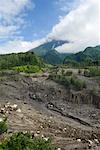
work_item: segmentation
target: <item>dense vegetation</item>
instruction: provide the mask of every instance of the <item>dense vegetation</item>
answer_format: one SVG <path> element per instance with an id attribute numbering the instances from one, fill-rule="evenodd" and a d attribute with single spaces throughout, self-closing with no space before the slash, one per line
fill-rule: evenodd
<path id="1" fill-rule="evenodd" d="M 12 70 L 20 71 L 25 72 L 23 71 L 27 72 L 31 72 L 35 73 L 33 72 L 38 72 L 40 71 L 43 66 L 44 68 L 44 64 L 41 58 L 37 56 L 32 52 L 28 52 L 26 53 L 10 54 L 4 55 L 0 55 L 0 70 L 4 70 L 5 69 L 10 70 L 14 69 Z"/>
<path id="2" fill-rule="evenodd" d="M 27 133 L 26 134 L 20 133 L 16 133 L 14 134 L 10 137 L 9 137 L 2 142 L 2 144 L 0 144 L 0 150 L 53 150 L 55 149 L 53 145 L 51 144 L 51 140 L 49 140 L 47 141 L 41 138 L 34 138 L 32 139 L 31 135 Z"/>
<path id="3" fill-rule="evenodd" d="M 32 137 L 32 135 L 28 133 L 25 133 L 25 134 L 21 132 L 17 133 L 15 133 L 11 135 L 7 135 L 7 133 L 3 140 L 1 141 L 0 142 L 0 150 L 55 150 L 55 149 L 50 139 L 46 140 L 42 138 L 40 138 Z M 6 120 L 2 120 L 4 121 L 0 122 L 0 135 L 4 133 L 5 132 L 7 132 L 7 125 Z"/>
<path id="4" fill-rule="evenodd" d="M 86 48 L 83 52 L 79 52 L 75 54 L 73 54 L 69 56 L 67 56 L 64 60 L 64 64 L 71 64 L 71 65 L 76 67 L 79 66 L 85 66 L 90 65 L 88 66 L 95 65 L 93 66 L 98 65 L 99 67 L 100 63 L 100 46 L 96 46 L 98 47 L 90 47 Z"/>

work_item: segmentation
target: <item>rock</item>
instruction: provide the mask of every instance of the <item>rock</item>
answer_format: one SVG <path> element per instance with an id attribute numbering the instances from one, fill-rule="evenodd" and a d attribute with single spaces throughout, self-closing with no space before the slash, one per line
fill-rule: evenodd
<path id="1" fill-rule="evenodd" d="M 3 118 L 0 118 L 0 122 L 3 122 Z"/>
<path id="2" fill-rule="evenodd" d="M 77 142 L 81 142 L 81 139 L 77 139 Z"/>
<path id="3" fill-rule="evenodd" d="M 44 138 L 44 137 L 43 133 L 41 137 Z"/>
<path id="4" fill-rule="evenodd" d="M 50 119 L 53 119 L 52 115 L 51 117 L 50 115 Z"/>
<path id="5" fill-rule="evenodd" d="M 64 133 L 67 129 L 65 128 L 63 129 Z"/>
<path id="6" fill-rule="evenodd" d="M 7 102 L 7 105 L 10 105 L 10 102 Z"/>
<path id="7" fill-rule="evenodd" d="M 15 104 L 13 105 L 12 106 L 13 110 L 15 110 L 19 107 L 17 106 L 19 105 Z"/>
<path id="8" fill-rule="evenodd" d="M 27 131 L 23 131 L 23 134 L 27 134 Z"/>
<path id="9" fill-rule="evenodd" d="M 43 129 L 44 128 L 41 124 L 40 128 Z"/>
<path id="10" fill-rule="evenodd" d="M 61 148 L 57 148 L 57 150 L 61 150 Z"/>
<path id="11" fill-rule="evenodd" d="M 21 113 L 22 112 L 20 108 L 16 110 L 16 112 Z"/>
<path id="12" fill-rule="evenodd" d="M 48 97 L 48 95 L 44 95 L 44 97 Z"/>
<path id="13" fill-rule="evenodd" d="M 6 111 L 6 114 L 9 114 L 9 111 Z"/>
<path id="14" fill-rule="evenodd" d="M 48 123 L 51 123 L 51 120 L 48 120 Z"/>
<path id="15" fill-rule="evenodd" d="M 99 144 L 99 140 L 98 139 L 94 139 L 95 143 Z"/>
<path id="16" fill-rule="evenodd" d="M 37 134 L 40 134 L 40 131 L 37 131 Z"/>
<path id="17" fill-rule="evenodd" d="M 38 137 L 38 134 L 36 133 L 35 132 L 34 137 Z"/>
<path id="18" fill-rule="evenodd" d="M 88 140 L 89 144 L 92 145 L 94 143 L 90 140 Z"/>
<path id="19" fill-rule="evenodd" d="M 61 110 L 64 111 L 64 108 L 62 106 Z"/>
<path id="20" fill-rule="evenodd" d="M 49 139 L 49 137 L 44 137 L 43 139 L 46 141 L 50 140 Z"/>
<path id="21" fill-rule="evenodd" d="M 93 147 L 93 142 L 90 140 L 88 140 L 89 146 L 88 144 L 89 149 Z"/>
<path id="22" fill-rule="evenodd" d="M 5 108 L 1 108 L 0 112 L 3 114 L 5 114 Z"/>

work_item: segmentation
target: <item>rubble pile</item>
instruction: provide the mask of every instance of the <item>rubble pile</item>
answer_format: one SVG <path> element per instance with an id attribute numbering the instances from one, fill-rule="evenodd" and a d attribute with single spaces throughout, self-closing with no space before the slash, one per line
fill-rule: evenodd
<path id="1" fill-rule="evenodd" d="M 0 107 L 0 114 L 4 115 L 11 114 L 11 112 L 15 111 L 20 113 L 21 111 L 21 109 L 17 107 L 19 106 L 16 104 L 10 104 L 10 102 L 6 103 L 5 105 L 1 106 Z"/>

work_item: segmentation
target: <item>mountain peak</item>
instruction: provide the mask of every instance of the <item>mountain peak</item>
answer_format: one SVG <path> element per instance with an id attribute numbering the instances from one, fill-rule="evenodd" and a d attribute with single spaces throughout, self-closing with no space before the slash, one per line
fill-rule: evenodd
<path id="1" fill-rule="evenodd" d="M 40 56 L 42 56 L 43 59 L 47 61 L 45 62 L 52 63 L 50 64 L 55 63 L 57 63 L 55 62 L 60 63 L 62 61 L 61 56 L 61 54 L 54 49 L 66 43 L 68 43 L 68 41 L 62 40 L 53 40 L 55 39 L 51 40 L 50 39 L 48 40 L 43 44 L 31 50 L 29 50 Z"/>
<path id="2" fill-rule="evenodd" d="M 30 50 L 31 51 L 32 51 L 38 55 L 43 56 L 48 52 L 55 49 L 56 48 L 63 45 L 63 44 L 68 43 L 68 41 L 62 40 L 57 40 L 51 39 L 53 40 L 48 40 L 43 44 L 35 48 Z"/>

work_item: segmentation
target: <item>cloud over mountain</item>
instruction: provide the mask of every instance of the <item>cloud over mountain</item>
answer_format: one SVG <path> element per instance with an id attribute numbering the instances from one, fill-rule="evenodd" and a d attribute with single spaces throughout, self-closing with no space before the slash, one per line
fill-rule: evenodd
<path id="1" fill-rule="evenodd" d="M 0 49 L 0 53 L 4 53 L 15 52 L 25 51 L 40 45 L 41 44 L 42 44 L 47 40 L 49 39 L 66 40 L 71 42 L 67 44 L 62 45 L 56 49 L 60 52 L 74 52 L 78 51 L 83 50 L 88 46 L 94 46 L 100 44 L 100 7 L 100 1 L 98 0 L 55 0 L 57 8 L 64 12 L 64 14 L 59 16 L 58 18 L 60 18 L 57 24 L 52 27 L 51 32 L 48 33 L 47 36 L 40 38 L 42 39 L 31 40 L 27 40 L 27 33 L 26 36 L 24 35 L 23 28 L 29 24 L 31 25 L 31 19 L 29 23 L 25 18 L 28 15 L 26 10 L 29 10 L 30 8 L 34 9 L 34 7 L 36 7 L 33 0 L 1 0 L 0 3 L 0 44 L 1 42 Z M 28 33 L 30 27 L 25 28 L 26 29 Z M 47 19 L 45 25 L 48 24 Z M 34 25 L 33 27 L 33 34 L 34 32 Z"/>
<path id="2" fill-rule="evenodd" d="M 80 5 L 75 9 L 71 11 L 60 20 L 59 23 L 54 26 L 51 33 L 48 35 L 52 38 L 57 39 L 61 39 L 70 41 L 72 43 L 66 44 L 58 48 L 58 50 L 63 52 L 72 51 L 77 51 L 82 50 L 88 46 L 93 46 L 99 44 L 100 40 L 100 24 L 99 19 L 100 21 L 99 1 L 97 0 L 87 0 L 85 1 L 80 3 Z"/>

